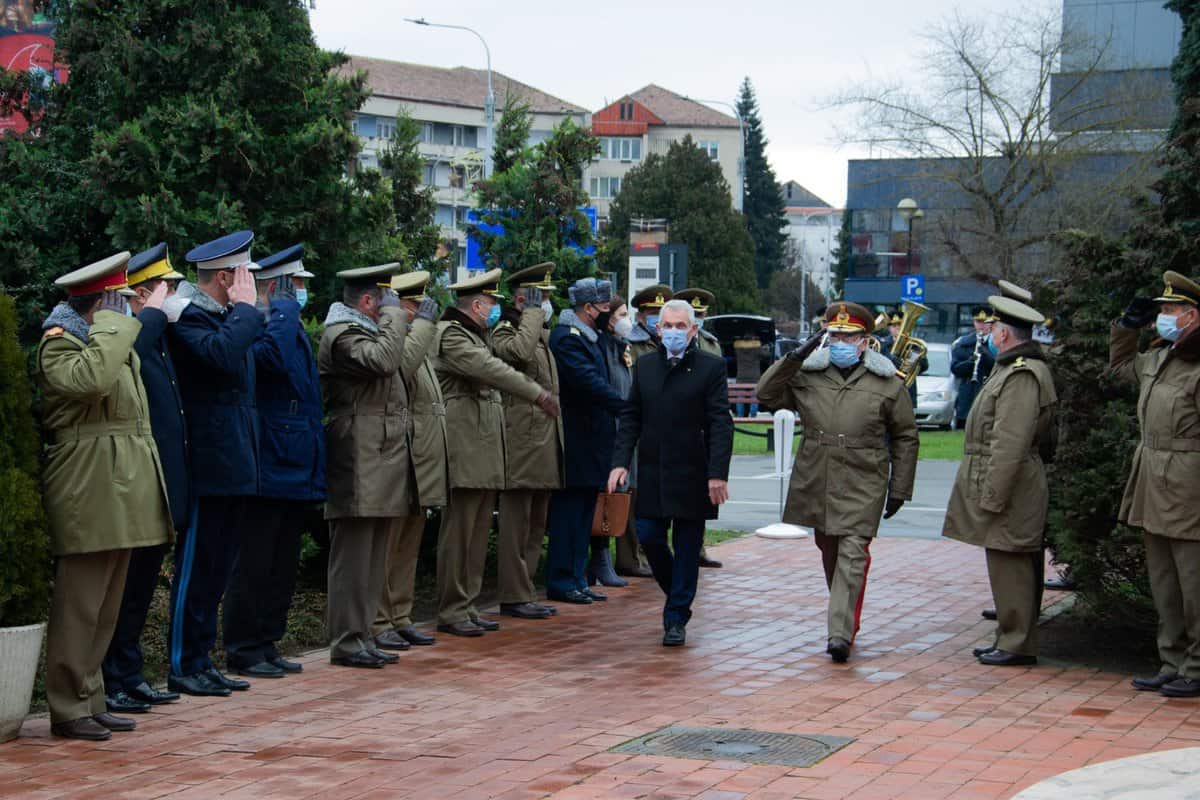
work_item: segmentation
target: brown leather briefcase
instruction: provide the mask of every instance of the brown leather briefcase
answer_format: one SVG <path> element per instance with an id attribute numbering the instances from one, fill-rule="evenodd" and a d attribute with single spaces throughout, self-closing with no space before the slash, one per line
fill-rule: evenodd
<path id="1" fill-rule="evenodd" d="M 625 533 L 630 512 L 631 499 L 632 495 L 624 492 L 611 493 L 603 492 L 598 494 L 593 517 L 591 536 L 620 536 Z"/>

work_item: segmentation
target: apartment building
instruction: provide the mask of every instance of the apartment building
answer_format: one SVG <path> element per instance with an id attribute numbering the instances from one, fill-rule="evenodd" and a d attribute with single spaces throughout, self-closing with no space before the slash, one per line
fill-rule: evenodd
<path id="1" fill-rule="evenodd" d="M 377 167 L 379 156 L 394 133 L 396 115 L 403 109 L 420 123 L 419 150 L 425 158 L 425 184 L 434 188 L 437 205 L 436 220 L 449 238 L 456 242 L 460 268 L 465 262 L 465 216 L 474 203 L 470 185 L 482 176 L 487 145 L 484 106 L 487 93 L 487 71 L 464 67 L 445 68 L 352 55 L 343 72 L 365 71 L 372 94 L 353 119 L 354 130 L 363 143 L 358 162 L 363 167 Z M 508 96 L 529 104 L 533 115 L 530 143 L 535 144 L 549 136 L 554 127 L 569 117 L 583 127 L 589 123 L 587 110 L 494 71 L 492 76 L 498 119 Z"/>
<path id="2" fill-rule="evenodd" d="M 742 154 L 741 132 L 738 120 L 696 101 L 656 85 L 650 84 L 593 113 L 591 120 L 592 133 L 601 141 L 601 155 L 584 171 L 585 188 L 591 197 L 602 223 L 607 219 L 611 202 L 619 192 L 625 175 L 651 153 L 666 154 L 671 144 L 688 135 L 719 164 L 730 187 L 734 208 L 740 208 L 738 171 Z"/>
<path id="3" fill-rule="evenodd" d="M 787 181 L 781 187 L 788 223 L 788 241 L 785 261 L 790 269 L 802 269 L 827 296 L 831 287 L 839 232 L 842 224 L 843 210 L 834 208 L 830 204 L 795 181 Z M 815 302 L 813 308 L 821 304 L 824 300 Z"/>

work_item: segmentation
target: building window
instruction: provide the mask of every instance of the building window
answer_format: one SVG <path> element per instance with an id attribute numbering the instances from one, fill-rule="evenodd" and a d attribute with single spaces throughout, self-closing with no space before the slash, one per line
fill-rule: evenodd
<path id="1" fill-rule="evenodd" d="M 719 143 L 715 141 L 699 141 L 698 144 L 699 148 L 707 154 L 711 160 L 716 161 L 719 159 Z"/>
<path id="2" fill-rule="evenodd" d="M 395 126 L 394 122 L 380 122 L 377 127 L 377 136 L 382 139 L 391 140 L 395 134 Z"/>
<path id="3" fill-rule="evenodd" d="M 435 184 L 436 178 L 436 166 L 434 163 L 430 162 L 424 165 L 424 170 L 423 181 L 425 185 L 431 186 Z"/>
<path id="4" fill-rule="evenodd" d="M 615 197 L 619 194 L 621 183 L 621 177 L 592 177 L 590 180 L 590 194 L 593 198 L 606 199 L 610 199 Z"/>
<path id="5" fill-rule="evenodd" d="M 453 146 L 460 147 L 464 145 L 465 134 L 464 131 L 464 127 L 460 125 L 453 125 L 451 128 L 451 143 Z"/>
<path id="6" fill-rule="evenodd" d="M 432 143 L 434 136 L 434 124 L 431 122 L 422 122 L 418 137 L 418 142 L 425 143 Z"/>
<path id="7" fill-rule="evenodd" d="M 631 101 L 622 101 L 619 105 L 619 120 L 634 120 L 634 103 Z"/>
<path id="8" fill-rule="evenodd" d="M 609 160 L 632 161 L 640 161 L 642 141 L 640 137 L 621 137 L 609 138 L 605 137 L 600 140 L 601 147 L 600 158 Z"/>

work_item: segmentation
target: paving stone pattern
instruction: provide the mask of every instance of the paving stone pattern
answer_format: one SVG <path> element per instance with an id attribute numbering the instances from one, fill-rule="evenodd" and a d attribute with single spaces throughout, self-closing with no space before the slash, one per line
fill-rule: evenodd
<path id="1" fill-rule="evenodd" d="M 1046 664 L 1033 668 L 990 668 L 979 665 L 968 651 L 990 638 L 991 627 L 978 613 L 990 600 L 981 550 L 943 540 L 885 539 L 876 541 L 859 642 L 849 664 L 835 666 L 824 653 L 826 593 L 813 541 L 774 541 L 748 537 L 711 549 L 726 568 L 704 573 L 686 648 L 661 648 L 661 595 L 652 580 L 610 591 L 610 602 L 584 607 L 561 605 L 558 617 L 543 621 L 503 620 L 503 630 L 469 641 L 440 634 L 437 646 L 401 653 L 401 664 L 378 671 L 331 667 L 324 652 L 307 656 L 301 676 L 256 681 L 252 689 L 227 699 L 187 699 L 139 718 L 139 730 L 96 744 L 51 739 L 46 718 L 28 720 L 20 740 L 0 746 L 0 796 L 27 798 L 381 798 L 703 798 L 707 800 L 781 800 L 785 798 L 1006 798 L 1052 775 L 1115 758 L 1200 744 L 1200 702 L 1131 691 L 1127 676 Z M 849 737 L 856 740 L 809 768 L 622 754 L 610 749 L 672 724 Z M 1050 592 L 1047 606 L 1064 597 Z"/>

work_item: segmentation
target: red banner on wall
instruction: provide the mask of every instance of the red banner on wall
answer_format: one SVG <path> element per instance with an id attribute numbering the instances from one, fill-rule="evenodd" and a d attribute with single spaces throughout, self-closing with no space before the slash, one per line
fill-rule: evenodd
<path id="1" fill-rule="evenodd" d="M 54 39 L 55 21 L 34 10 L 34 0 L 0 0 L 0 68 L 11 71 L 31 72 L 37 79 L 33 81 L 36 90 L 46 90 L 55 82 L 66 82 L 67 70 L 54 62 Z M 28 127 L 24 116 L 16 114 L 8 117 L 0 116 L 0 134 L 10 131 L 23 132 Z"/>

